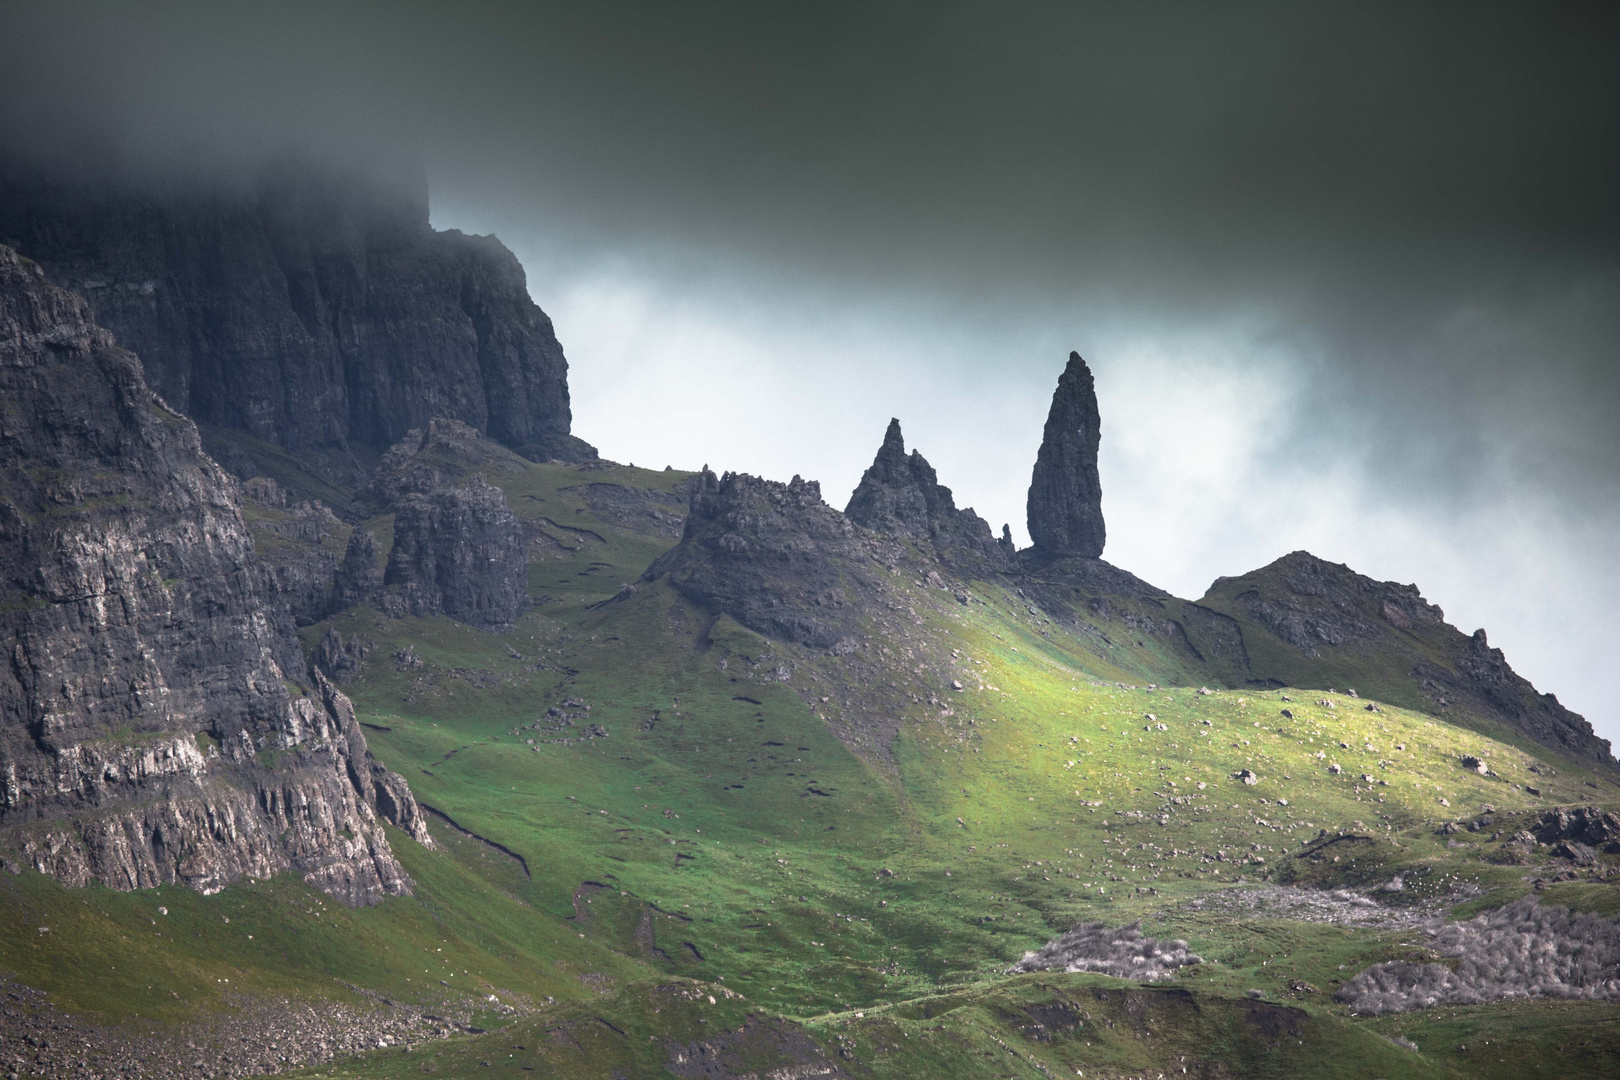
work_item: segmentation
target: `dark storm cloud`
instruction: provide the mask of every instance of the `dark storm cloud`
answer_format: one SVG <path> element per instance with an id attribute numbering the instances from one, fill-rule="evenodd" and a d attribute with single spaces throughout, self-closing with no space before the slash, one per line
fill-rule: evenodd
<path id="1" fill-rule="evenodd" d="M 1343 476 L 1431 525 L 1469 514 L 1586 528 L 1615 518 L 1620 486 L 1620 6 L 1558 3 L 1032 4 L 853 3 L 323 4 L 12 4 L 0 9 L 0 124 L 7 143 L 70 157 L 114 153 L 131 168 L 173 174 L 241 166 L 286 149 L 358 162 L 419 159 L 432 179 L 436 217 L 497 229 L 526 259 L 542 305 L 576 265 L 612 254 L 671 278 L 712 276 L 709 308 L 783 323 L 791 294 L 805 311 L 889 304 L 891 334 L 909 312 L 933 333 L 986 344 L 978 357 L 945 351 L 923 377 L 954 385 L 1026 384 L 1039 399 L 1067 347 L 1119 342 L 1123 326 L 1229 347 L 1219 365 L 1292 389 L 1264 424 L 1263 478 Z M 1583 574 L 1615 593 L 1615 570 L 1599 558 L 1564 566 L 1569 593 Z M 1208 329 L 1237 319 L 1248 328 L 1237 340 Z M 1132 417 L 1105 417 L 1116 436 Z M 585 331 L 560 325 L 565 344 Z"/>

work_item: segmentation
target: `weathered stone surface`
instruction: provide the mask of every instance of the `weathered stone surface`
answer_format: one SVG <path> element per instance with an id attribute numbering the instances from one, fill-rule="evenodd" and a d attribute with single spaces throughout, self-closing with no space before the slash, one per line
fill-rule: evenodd
<path id="1" fill-rule="evenodd" d="M 374 647 L 374 643 L 362 642 L 356 634 L 345 640 L 335 628 L 329 627 L 317 645 L 311 658 L 310 668 L 323 674 L 334 683 L 341 685 L 357 674 L 368 652 Z"/>
<path id="2" fill-rule="evenodd" d="M 362 741 L 340 737 L 333 703 L 316 701 L 296 688 L 306 675 L 290 620 L 278 614 L 236 502 L 235 485 L 201 450 L 196 428 L 146 388 L 139 361 L 93 324 L 83 300 L 46 284 L 39 267 L 0 247 L 0 398 L 8 403 L 0 438 L 0 626 L 11 660 L 0 672 L 0 850 L 66 882 L 129 889 L 178 881 L 211 892 L 240 877 L 292 870 L 348 903 L 366 903 L 410 889 L 378 824 L 373 798 L 350 779 L 353 760 L 373 772 Z"/>
<path id="3" fill-rule="evenodd" d="M 969 508 L 957 509 L 950 489 L 938 483 L 936 472 L 917 450 L 907 455 L 899 419 L 891 419 L 883 443 L 843 512 L 852 521 L 876 532 L 932 542 L 941 560 L 964 572 L 1010 569 L 1010 534 L 1003 545 L 997 542 L 988 524 Z"/>
<path id="4" fill-rule="evenodd" d="M 571 435 L 566 362 L 549 319 L 529 298 L 521 265 L 496 239 L 430 228 L 425 192 L 291 164 L 264 171 L 251 183 L 169 188 L 106 177 L 65 179 L 14 163 L 0 169 L 0 240 L 41 263 L 53 281 L 87 296 L 97 321 L 143 358 L 148 382 L 165 400 L 205 425 L 240 430 L 294 452 L 328 479 L 350 487 L 361 478 L 350 444 L 381 450 L 434 417 L 453 417 L 534 459 L 588 460 L 595 451 Z"/>
<path id="5" fill-rule="evenodd" d="M 1363 695 L 1449 717 L 1462 712 L 1501 722 L 1538 742 L 1589 759 L 1613 764 L 1608 741 L 1597 737 L 1588 722 L 1513 672 L 1500 650 L 1490 647 L 1483 629 L 1467 636 L 1446 622 L 1442 609 L 1425 601 L 1415 585 L 1376 581 L 1300 550 L 1239 578 L 1218 578 L 1199 604 L 1234 619 L 1247 642 L 1241 680 L 1297 686 L 1353 686 Z M 1268 638 L 1286 647 L 1256 648 Z"/>
<path id="6" fill-rule="evenodd" d="M 242 485 L 242 509 L 254 541 L 255 555 L 268 576 L 272 604 L 284 605 L 297 626 L 309 626 L 327 617 L 333 609 L 333 584 L 341 553 L 345 550 L 351 529 L 322 502 L 306 501 L 288 506 L 285 494 L 273 481 L 255 477 Z"/>
<path id="7" fill-rule="evenodd" d="M 1027 498 L 1028 526 L 1034 548 L 1039 555 L 1100 558 L 1106 542 L 1097 461 L 1100 442 L 1100 416 L 1091 372 L 1079 354 L 1072 352 L 1054 394 Z"/>
<path id="8" fill-rule="evenodd" d="M 504 629 L 514 623 L 527 606 L 527 555 L 524 530 L 509 509 L 503 492 L 475 472 L 463 485 L 403 496 L 396 506 L 393 545 L 385 574 L 384 607 L 392 613 L 422 616 L 441 614 L 485 629 Z"/>
<path id="9" fill-rule="evenodd" d="M 343 558 L 334 571 L 328 614 L 346 610 L 376 593 L 383 586 L 383 567 L 379 565 L 377 544 L 374 534 L 362 527 L 355 527 L 349 537 Z"/>
<path id="10" fill-rule="evenodd" d="M 705 467 L 692 484 L 689 510 L 682 542 L 654 562 L 644 576 L 649 582 L 663 576 L 684 596 L 761 633 L 801 644 L 827 648 L 855 632 L 862 600 L 878 592 L 870 562 L 885 555 L 874 549 L 895 544 L 864 531 L 822 501 L 819 484 L 796 477 L 787 485 L 742 474 L 716 475 Z"/>
<path id="11" fill-rule="evenodd" d="M 354 494 L 350 518 L 356 520 L 391 512 L 407 494 L 425 494 L 456 483 L 475 471 L 518 472 L 529 466 L 522 457 L 488 439 L 467 424 L 444 418 L 435 418 L 422 428 L 409 431 L 380 458 L 366 483 Z"/>

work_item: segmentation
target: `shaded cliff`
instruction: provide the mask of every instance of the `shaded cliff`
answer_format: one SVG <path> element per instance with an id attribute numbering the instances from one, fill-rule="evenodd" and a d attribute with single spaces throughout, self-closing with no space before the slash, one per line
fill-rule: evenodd
<path id="1" fill-rule="evenodd" d="M 434 416 L 456 418 L 531 458 L 577 460 L 595 457 L 590 446 L 571 436 L 566 361 L 549 319 L 529 298 L 521 265 L 496 239 L 431 229 L 425 199 L 355 178 L 290 165 L 264 172 L 251 184 L 166 189 L 107 180 L 61 180 L 13 163 L 0 168 L 0 241 L 42 264 L 53 281 L 87 297 L 96 320 L 142 358 L 149 386 L 207 430 L 235 431 L 286 448 L 331 482 L 350 487 L 362 477 L 362 463 Z M 218 455 L 228 463 L 252 446 Z"/>
<path id="2" fill-rule="evenodd" d="M 47 284 L 39 267 L 0 246 L 0 530 L 0 630 L 9 646 L 0 679 L 0 851 L 72 884 L 99 882 L 122 890 L 177 881 L 211 892 L 239 877 L 292 870 L 347 903 L 367 903 L 410 889 L 380 826 L 379 813 L 426 840 L 406 784 L 373 761 L 344 698 L 321 682 L 311 693 L 290 620 L 269 601 L 272 587 L 256 560 L 230 478 L 202 453 L 196 427 L 145 386 L 139 361 L 93 323 L 84 300 Z"/>
<path id="3" fill-rule="evenodd" d="M 882 591 L 879 566 L 895 564 L 901 552 L 892 540 L 864 531 L 822 501 L 819 484 L 796 477 L 787 485 L 733 472 L 718 477 L 706 467 L 694 480 L 682 541 L 658 559 L 646 570 L 645 581 L 665 577 L 680 594 L 716 613 L 726 613 L 753 630 L 800 644 L 826 648 L 860 632 L 866 602 Z"/>

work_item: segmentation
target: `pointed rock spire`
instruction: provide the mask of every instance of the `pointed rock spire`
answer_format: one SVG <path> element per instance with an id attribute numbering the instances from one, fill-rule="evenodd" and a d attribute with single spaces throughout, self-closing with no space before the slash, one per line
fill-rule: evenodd
<path id="1" fill-rule="evenodd" d="M 1028 526 L 1035 551 L 1041 555 L 1101 558 L 1105 540 L 1097 459 L 1100 440 L 1100 418 L 1092 374 L 1079 354 L 1073 351 L 1055 390 L 1027 499 Z"/>
<path id="2" fill-rule="evenodd" d="M 948 489 L 939 486 L 933 469 L 918 452 L 907 455 L 899 419 L 891 419 L 882 444 L 872 464 L 864 474 L 844 512 L 851 520 L 875 531 L 924 538 L 932 536 L 931 510 L 938 506 L 954 514 L 954 502 Z"/>
<path id="3" fill-rule="evenodd" d="M 935 470 L 917 450 L 907 453 L 899 421 L 892 418 L 872 466 L 865 472 L 844 513 L 851 520 L 876 532 L 932 541 L 938 550 L 950 549 L 962 557 L 970 551 L 973 559 L 989 566 L 998 566 L 1008 557 L 996 543 L 988 525 L 969 508 L 957 508 L 951 490 L 939 483 Z"/>

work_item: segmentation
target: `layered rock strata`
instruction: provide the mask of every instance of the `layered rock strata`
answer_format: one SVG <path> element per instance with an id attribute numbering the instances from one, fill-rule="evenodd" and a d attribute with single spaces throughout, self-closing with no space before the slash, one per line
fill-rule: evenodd
<path id="1" fill-rule="evenodd" d="M 961 570 L 1003 570 L 1011 568 L 1010 534 L 1005 544 L 997 542 L 988 524 L 969 508 L 957 509 L 951 490 L 939 483 L 934 469 L 916 449 L 907 454 L 899 419 L 891 419 L 883 442 L 871 466 L 865 472 L 843 513 L 852 521 L 876 532 L 930 542 L 943 560 Z"/>
<path id="2" fill-rule="evenodd" d="M 1106 543 L 1097 460 L 1100 443 L 1100 417 L 1092 373 L 1078 353 L 1072 352 L 1054 393 L 1027 498 L 1027 523 L 1035 554 L 1042 557 L 1076 556 L 1093 559 L 1100 558 Z"/>
<path id="3" fill-rule="evenodd" d="M 533 459 L 585 460 L 596 455 L 572 435 L 566 361 L 548 318 L 530 299 L 520 263 L 497 239 L 432 229 L 424 192 L 305 166 L 281 165 L 246 183 L 198 181 L 180 188 L 106 177 L 68 179 L 12 162 L 0 168 L 0 239 L 43 265 L 52 280 L 86 296 L 97 320 L 143 358 L 148 382 L 166 401 L 205 425 L 237 430 L 292 451 L 329 481 L 352 487 L 363 471 L 351 445 L 381 451 L 434 416 L 455 418 Z"/>
<path id="4" fill-rule="evenodd" d="M 236 485 L 202 452 L 196 427 L 145 386 L 139 361 L 94 324 L 84 300 L 47 284 L 40 267 L 0 247 L 0 395 L 8 404 L 0 434 L 0 626 L 11 660 L 0 672 L 0 852 L 66 882 L 129 889 L 174 882 L 213 892 L 239 877 L 293 870 L 346 903 L 367 903 L 410 890 L 380 824 L 388 818 L 424 838 L 408 788 L 371 759 L 345 700 L 337 691 L 308 693 L 297 686 L 307 678 L 290 621 L 277 613 L 236 500 Z"/>

